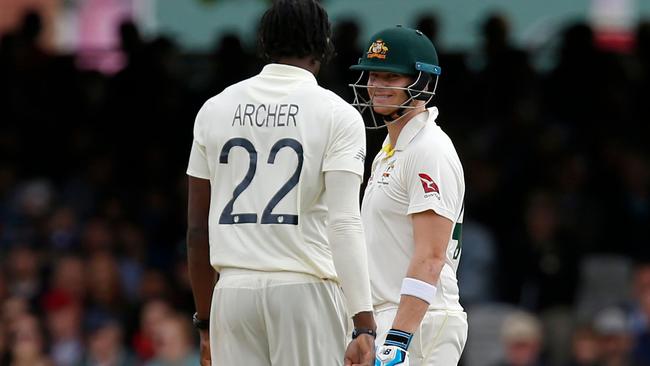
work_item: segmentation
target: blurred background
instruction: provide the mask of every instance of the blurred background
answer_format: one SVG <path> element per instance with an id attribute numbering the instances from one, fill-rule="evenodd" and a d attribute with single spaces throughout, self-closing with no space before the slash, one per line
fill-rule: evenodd
<path id="1" fill-rule="evenodd" d="M 469 340 L 463 356 L 463 366 L 641 366 L 650 364 L 650 0 L 551 0 L 533 2 L 509 0 L 408 0 L 322 0 L 332 19 L 337 56 L 320 74 L 318 82 L 350 101 L 348 83 L 357 78 L 347 67 L 357 61 L 366 38 L 381 28 L 399 23 L 418 28 L 435 42 L 443 72 L 434 103 L 440 110 L 439 124 L 452 138 L 464 164 L 467 189 L 462 261 L 459 270 L 461 300 L 469 315 Z M 190 320 L 194 309 L 185 261 L 186 169 L 194 117 L 203 102 L 227 86 L 257 73 L 264 64 L 255 56 L 255 34 L 259 17 L 270 2 L 261 0 L 0 0 L 0 365 L 197 365 L 197 344 Z M 368 152 L 371 157 L 379 148 L 386 132 L 368 132 Z"/>

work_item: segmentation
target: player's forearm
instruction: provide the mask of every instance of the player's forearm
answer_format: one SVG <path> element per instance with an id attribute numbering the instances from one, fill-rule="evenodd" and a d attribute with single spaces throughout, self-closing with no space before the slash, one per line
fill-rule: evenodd
<path id="1" fill-rule="evenodd" d="M 424 253 L 420 253 L 416 250 L 413 257 L 412 257 L 407 270 L 406 277 L 413 278 L 434 285 L 437 283 L 444 264 L 444 253 L 437 253 L 430 251 Z"/>
<path id="2" fill-rule="evenodd" d="M 417 297 L 406 295 L 401 295 L 399 307 L 391 328 L 402 330 L 413 334 L 418 328 L 429 306 L 429 303 Z M 431 285 L 435 285 L 438 281 L 444 263 L 444 259 L 435 257 L 423 258 L 415 254 L 411 261 L 406 277 L 411 278 L 425 282 Z"/>
<path id="3" fill-rule="evenodd" d="M 353 323 L 355 328 L 364 328 L 369 329 L 376 330 L 376 325 L 372 311 L 363 311 L 358 313 L 353 316 Z"/>
<path id="4" fill-rule="evenodd" d="M 216 274 L 210 263 L 208 232 L 207 228 L 189 228 L 187 234 L 188 264 L 188 268 L 197 314 L 200 319 L 209 319 L 211 301 L 213 288 L 216 278 Z"/>
<path id="5" fill-rule="evenodd" d="M 393 328 L 412 333 L 417 329 L 425 313 L 435 296 L 436 288 L 445 260 L 447 245 L 451 232 L 451 221 L 429 210 L 424 212 L 413 214 L 414 251 L 409 264 L 406 275 L 406 281 L 403 285 L 400 303 L 396 317 L 393 324 Z"/>

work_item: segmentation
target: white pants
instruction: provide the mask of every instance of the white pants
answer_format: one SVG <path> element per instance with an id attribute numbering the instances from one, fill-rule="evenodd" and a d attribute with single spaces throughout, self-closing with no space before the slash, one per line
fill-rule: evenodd
<path id="1" fill-rule="evenodd" d="M 450 366 L 457 365 L 466 342 L 468 326 L 466 313 L 461 311 L 429 310 L 425 315 L 418 330 L 413 334 L 413 338 L 409 347 L 409 358 L 411 366 Z M 379 346 L 383 344 L 388 331 L 390 330 L 397 311 L 397 305 L 379 306 L 375 310 L 375 319 L 377 323 L 378 338 L 376 344 Z"/>
<path id="2" fill-rule="evenodd" d="M 300 273 L 286 272 L 264 272 L 234 269 L 224 269 L 221 273 L 213 294 L 210 319 L 210 335 L 212 366 L 293 366 L 316 366 L 343 365 L 347 327 L 347 315 L 340 288 L 335 282 Z"/>

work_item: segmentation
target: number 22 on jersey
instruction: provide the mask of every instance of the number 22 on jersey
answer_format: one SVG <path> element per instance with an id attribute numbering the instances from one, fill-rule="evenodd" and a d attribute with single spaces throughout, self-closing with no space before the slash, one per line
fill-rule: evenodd
<path id="1" fill-rule="evenodd" d="M 253 144 L 250 140 L 243 138 L 232 138 L 225 143 L 220 154 L 219 163 L 224 164 L 228 164 L 228 159 L 231 149 L 238 147 L 244 148 L 248 152 L 249 158 L 249 164 L 247 173 L 241 182 L 235 187 L 232 197 L 223 210 L 219 219 L 219 224 L 236 224 L 257 223 L 258 217 L 257 213 L 233 213 L 234 204 L 238 197 L 248 188 L 256 174 L 257 166 L 257 152 Z M 303 148 L 299 141 L 289 138 L 279 139 L 272 147 L 266 164 L 274 164 L 277 153 L 282 149 L 286 147 L 291 149 L 297 154 L 298 160 L 297 166 L 293 174 L 289 179 L 270 199 L 262 213 L 260 224 L 275 224 L 298 225 L 298 215 L 288 214 L 274 214 L 273 210 L 280 201 L 298 184 L 304 159 L 303 152 Z"/>

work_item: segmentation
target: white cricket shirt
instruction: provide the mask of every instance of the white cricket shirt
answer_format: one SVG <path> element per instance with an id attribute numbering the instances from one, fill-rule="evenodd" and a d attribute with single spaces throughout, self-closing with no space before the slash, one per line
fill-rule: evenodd
<path id="1" fill-rule="evenodd" d="M 231 86 L 205 103 L 198 113 L 194 128 L 194 138 L 187 175 L 211 180 L 211 196 L 209 220 L 210 262 L 217 271 L 225 267 L 241 268 L 265 271 L 285 271 L 300 272 L 337 280 L 326 233 L 327 208 L 324 204 L 324 172 L 334 170 L 349 171 L 362 176 L 365 153 L 365 134 L 363 120 L 358 112 L 335 94 L 318 86 L 314 75 L 304 69 L 287 65 L 271 64 L 264 67 L 260 74 Z"/>
<path id="2" fill-rule="evenodd" d="M 447 249 L 445 262 L 437 284 L 437 294 L 429 309 L 461 310 L 456 274 L 461 252 L 460 236 L 462 228 L 464 195 L 465 189 L 463 169 L 452 142 L 435 122 L 438 113 L 437 108 L 433 107 L 417 115 L 406 124 L 400 133 L 392 155 L 383 149 L 376 156 L 372 165 L 372 170 L 362 203 L 362 217 L 368 250 L 369 271 L 374 305 L 379 306 L 388 303 L 399 304 L 402 281 L 406 274 L 414 249 L 413 228 L 411 214 L 430 210 L 451 220 L 454 224 Z M 384 146 L 390 143 L 387 136 Z"/>

